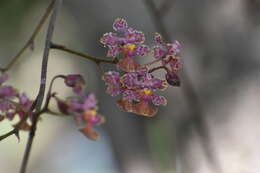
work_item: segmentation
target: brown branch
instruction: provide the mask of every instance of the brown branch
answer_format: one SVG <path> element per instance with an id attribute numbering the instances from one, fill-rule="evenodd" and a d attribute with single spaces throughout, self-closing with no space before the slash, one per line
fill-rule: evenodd
<path id="1" fill-rule="evenodd" d="M 145 64 L 142 64 L 142 67 L 146 67 L 161 61 L 162 59 L 163 58 L 158 58 L 160 59 L 157 59 Z"/>
<path id="2" fill-rule="evenodd" d="M 43 16 L 40 20 L 34 31 L 29 39 L 18 53 L 13 57 L 9 63 L 6 67 L 1 70 L 3 71 L 8 71 L 15 63 L 28 47 L 33 47 L 34 42 L 35 38 L 38 34 L 41 29 L 48 18 L 53 8 L 53 7 L 55 0 L 52 0 L 52 1 L 47 8 Z"/>
<path id="3" fill-rule="evenodd" d="M 43 102 L 46 84 L 47 71 L 48 63 L 48 59 L 50 50 L 51 42 L 53 35 L 55 23 L 56 21 L 59 8 L 62 4 L 62 0 L 56 0 L 54 4 L 53 11 L 48 28 L 47 33 L 45 44 L 45 47 L 43 55 L 41 72 L 41 76 L 40 87 L 37 98 L 36 99 L 36 107 L 35 105 L 36 112 L 41 110 L 41 107 Z M 23 159 L 21 166 L 20 173 L 26 173 L 26 169 L 27 167 L 30 154 L 34 137 L 36 132 L 37 124 L 40 114 L 36 114 L 36 115 L 32 117 L 32 127 L 31 127 L 26 147 Z"/>
<path id="4" fill-rule="evenodd" d="M 15 125 L 15 126 L 12 130 L 8 132 L 3 135 L 0 136 L 0 141 L 1 141 L 12 135 L 16 135 L 16 136 L 18 139 L 19 141 L 19 135 L 20 129 L 23 124 L 24 123 L 26 122 L 30 114 L 31 116 L 32 112 L 30 110 L 19 122 L 19 123 Z M 48 110 L 45 106 L 43 109 L 38 112 L 34 113 L 33 112 L 34 116 L 36 116 L 40 115 L 44 113 L 48 113 Z"/>
<path id="5" fill-rule="evenodd" d="M 70 53 L 81 57 L 92 61 L 96 63 L 96 64 L 105 63 L 116 64 L 118 60 L 116 59 L 113 60 L 99 59 L 95 57 L 87 55 L 83 53 L 70 49 L 65 46 L 53 43 L 52 42 L 51 47 L 52 49 L 56 49 Z"/>
<path id="6" fill-rule="evenodd" d="M 10 131 L 5 134 L 0 136 L 0 141 L 1 141 L 6 138 L 12 135 L 14 135 L 18 136 L 19 130 L 18 128 L 14 128 L 14 129 Z"/>
<path id="7" fill-rule="evenodd" d="M 153 68 L 148 71 L 150 73 L 151 73 L 160 69 L 163 69 L 167 72 L 171 71 L 166 67 L 164 66 L 159 66 L 154 68 Z"/>
<path id="8" fill-rule="evenodd" d="M 19 135 L 20 127 L 24 124 L 22 123 L 26 122 L 29 116 L 30 115 L 31 115 L 33 110 L 35 107 L 35 101 L 34 101 L 31 107 L 29 112 L 26 113 L 26 114 L 13 129 L 5 134 L 0 136 L 0 141 L 1 141 L 6 138 L 12 135 L 16 135 L 18 138 L 19 140 Z"/>

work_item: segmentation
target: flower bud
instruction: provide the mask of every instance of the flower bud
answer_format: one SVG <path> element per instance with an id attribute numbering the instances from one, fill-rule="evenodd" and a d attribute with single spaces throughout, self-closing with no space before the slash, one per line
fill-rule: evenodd
<path id="1" fill-rule="evenodd" d="M 180 86 L 181 82 L 180 84 L 180 80 L 176 73 L 170 72 L 168 72 L 165 76 L 168 84 L 172 86 L 178 86 L 176 87 Z"/>

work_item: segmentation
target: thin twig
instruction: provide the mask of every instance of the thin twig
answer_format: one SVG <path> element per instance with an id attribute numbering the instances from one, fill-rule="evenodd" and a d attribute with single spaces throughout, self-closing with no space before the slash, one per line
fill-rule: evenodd
<path id="1" fill-rule="evenodd" d="M 48 59 L 50 50 L 51 42 L 53 35 L 55 23 L 57 18 L 58 10 L 62 3 L 62 0 L 56 0 L 53 8 L 53 12 L 50 21 L 47 32 L 45 47 L 43 55 L 41 72 L 41 76 L 40 87 L 37 98 L 36 99 L 36 112 L 41 110 L 42 102 L 43 102 L 46 84 L 47 71 L 48 63 Z M 23 159 L 21 166 L 20 173 L 26 173 L 26 169 L 27 167 L 31 149 L 37 126 L 38 119 L 40 114 L 36 114 L 38 115 L 33 116 L 32 121 L 32 127 L 31 127 L 26 147 Z"/>
<path id="2" fill-rule="evenodd" d="M 95 58 L 97 57 L 90 56 L 80 52 L 70 49 L 65 46 L 53 43 L 52 42 L 51 47 L 52 49 L 56 49 L 70 53 L 81 57 L 92 61 L 98 64 L 102 63 L 106 63 L 115 64 L 117 63 L 117 59 L 111 60 L 101 59 Z"/>
<path id="3" fill-rule="evenodd" d="M 162 58 L 158 58 L 160 59 L 157 59 L 145 64 L 142 64 L 142 67 L 146 67 L 156 63 L 162 60 Z"/>
<path id="4" fill-rule="evenodd" d="M 182 87 L 182 91 L 186 99 L 186 101 L 189 107 L 192 108 L 194 115 L 190 121 L 194 121 L 191 123 L 195 123 L 194 127 L 198 130 L 199 135 L 208 141 L 208 145 L 206 145 L 204 141 L 202 144 L 205 152 L 209 159 L 210 159 L 211 163 L 214 163 L 214 170 L 219 173 L 222 172 L 220 166 L 219 166 L 216 158 L 212 153 L 212 149 L 213 149 L 212 145 L 210 141 L 209 135 L 207 131 L 208 129 L 205 121 L 203 117 L 203 110 L 198 97 L 194 89 L 190 79 L 188 75 L 185 70 L 183 70 L 182 77 L 183 83 Z M 153 22 L 158 31 L 169 41 L 171 37 L 166 28 L 163 22 L 163 19 L 161 14 L 160 13 L 159 9 L 157 9 L 153 1 L 154 0 L 143 0 L 149 12 L 152 17 Z M 178 137 L 178 129 L 177 127 L 175 128 L 176 132 L 175 138 L 177 156 L 176 161 L 176 173 L 177 173 L 181 172 L 180 161 L 180 155 L 178 150 L 179 148 L 177 139 Z"/>
<path id="5" fill-rule="evenodd" d="M 36 105 L 36 100 L 35 100 L 32 105 L 30 109 L 25 115 L 14 128 L 15 129 L 13 129 L 5 134 L 0 136 L 0 141 L 12 135 L 16 135 L 19 139 L 19 134 L 20 128 L 23 124 L 24 123 L 26 122 L 28 118 L 32 113 L 32 112 L 34 109 Z"/>
<path id="6" fill-rule="evenodd" d="M 169 72 L 169 69 L 167 67 L 163 66 L 160 66 L 153 68 L 148 71 L 150 73 L 151 73 L 160 69 L 163 69 L 167 72 Z"/>
<path id="7" fill-rule="evenodd" d="M 35 38 L 38 34 L 41 29 L 48 18 L 53 8 L 53 7 L 55 0 L 52 0 L 52 1 L 47 8 L 46 11 L 36 27 L 34 31 L 29 39 L 19 52 L 12 58 L 11 59 L 10 63 L 9 64 L 8 63 L 6 67 L 1 70 L 3 71 L 7 71 L 11 68 L 24 52 L 27 48 L 32 46 L 33 47 L 34 42 Z"/>
<path id="8" fill-rule="evenodd" d="M 14 129 L 1 136 L 0 137 L 0 141 L 1 141 L 6 138 L 12 135 L 17 135 L 19 132 L 20 131 L 16 128 L 14 128 Z"/>
<path id="9" fill-rule="evenodd" d="M 19 140 L 19 134 L 20 128 L 23 124 L 24 123 L 26 122 L 29 116 L 30 115 L 31 115 L 33 110 L 35 107 L 35 102 L 34 102 L 31 107 L 30 109 L 25 115 L 19 122 L 20 123 L 16 124 L 14 128 L 10 131 L 5 134 L 0 136 L 0 141 L 1 141 L 6 138 L 12 135 L 16 135 L 18 138 Z"/>

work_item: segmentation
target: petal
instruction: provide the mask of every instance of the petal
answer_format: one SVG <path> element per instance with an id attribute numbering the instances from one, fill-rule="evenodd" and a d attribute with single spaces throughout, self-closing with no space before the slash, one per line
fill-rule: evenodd
<path id="1" fill-rule="evenodd" d="M 151 106 L 148 101 L 144 101 L 145 100 L 141 101 L 141 102 L 134 105 L 134 110 L 133 112 L 139 115 L 147 116 L 148 117 L 152 117 L 157 113 L 157 109 Z"/>
<path id="2" fill-rule="evenodd" d="M 161 34 L 157 33 L 155 33 L 154 36 L 154 41 L 157 43 L 162 44 L 164 42 L 162 37 Z"/>
<path id="3" fill-rule="evenodd" d="M 172 57 L 171 58 L 168 63 L 170 66 L 172 70 L 173 71 L 177 72 L 178 71 L 182 68 L 182 64 L 180 60 L 180 57 L 174 57 L 176 56 Z"/>
<path id="4" fill-rule="evenodd" d="M 82 108 L 83 110 L 82 105 L 83 104 L 79 103 L 79 102 L 76 98 L 72 98 L 68 100 L 69 110 L 73 112 L 82 112 Z"/>
<path id="5" fill-rule="evenodd" d="M 65 77 L 65 81 L 64 81 L 67 86 L 70 87 L 81 86 L 85 84 L 84 78 L 79 74 L 70 74 L 66 76 Z"/>
<path id="6" fill-rule="evenodd" d="M 33 101 L 29 99 L 25 93 L 23 93 L 19 95 L 19 104 L 20 106 L 23 110 L 24 111 L 26 112 L 30 110 L 31 106 L 33 103 Z"/>
<path id="7" fill-rule="evenodd" d="M 138 92 L 137 92 L 130 90 L 125 90 L 123 93 L 123 97 L 122 95 L 123 99 L 125 99 L 139 101 L 140 100 L 140 96 L 139 96 Z"/>
<path id="8" fill-rule="evenodd" d="M 113 71 L 109 71 L 107 72 L 103 75 L 103 79 L 108 87 L 107 86 L 106 92 L 112 96 L 115 96 L 121 93 L 122 91 L 120 80 L 120 74 L 117 72 Z"/>
<path id="9" fill-rule="evenodd" d="M 82 108 L 85 110 L 83 111 L 88 111 L 90 109 L 96 108 L 97 104 L 96 96 L 92 93 L 90 93 L 86 98 L 85 96 L 84 102 Z"/>
<path id="10" fill-rule="evenodd" d="M 99 136 L 97 132 L 93 130 L 93 128 L 92 124 L 90 124 L 88 123 L 85 128 L 80 129 L 80 133 L 81 132 L 88 138 L 92 140 L 97 140 Z"/>
<path id="11" fill-rule="evenodd" d="M 31 126 L 26 122 L 21 122 L 23 123 L 19 122 L 17 124 L 13 125 L 13 127 L 18 128 L 19 128 L 19 130 L 29 131 L 31 128 Z"/>
<path id="12" fill-rule="evenodd" d="M 138 31 L 132 28 L 128 28 L 125 32 L 124 35 L 125 33 L 125 43 L 136 43 L 141 44 L 145 41 L 145 37 L 143 33 L 144 32 Z"/>
<path id="13" fill-rule="evenodd" d="M 90 122 L 88 123 L 95 124 L 99 124 L 99 125 L 103 123 L 104 123 L 105 120 L 103 116 L 97 115 L 95 116 L 91 116 L 88 121 Z"/>
<path id="14" fill-rule="evenodd" d="M 156 105 L 167 105 L 167 101 L 165 97 L 161 96 L 154 95 L 152 99 L 153 104 Z"/>
<path id="15" fill-rule="evenodd" d="M 4 100 L 0 101 L 0 111 L 5 112 L 6 112 L 12 109 L 14 110 L 16 106 L 11 102 L 8 100 Z"/>
<path id="16" fill-rule="evenodd" d="M 168 48 L 168 53 L 172 55 L 176 55 L 180 53 L 181 45 L 176 39 L 174 42 L 175 43 L 170 43 L 166 44 L 167 50 Z"/>
<path id="17" fill-rule="evenodd" d="M 115 33 L 109 32 L 110 33 L 106 33 L 101 37 L 100 42 L 106 46 L 117 46 L 119 39 Z"/>
<path id="18" fill-rule="evenodd" d="M 134 72 L 129 72 L 125 74 L 120 78 L 121 83 L 129 89 L 137 88 L 139 86 L 138 81 L 138 73 Z"/>
<path id="19" fill-rule="evenodd" d="M 106 90 L 106 94 L 107 93 L 113 97 L 118 95 L 122 92 L 122 88 L 110 86 L 108 86 Z"/>
<path id="20" fill-rule="evenodd" d="M 113 25 L 113 29 L 116 31 L 123 31 L 127 29 L 128 25 L 125 19 L 119 18 L 118 18 L 114 21 Z"/>
<path id="21" fill-rule="evenodd" d="M 154 58 L 157 59 L 159 59 L 163 57 L 167 52 L 159 46 L 155 46 L 153 49 L 154 54 Z"/>
<path id="22" fill-rule="evenodd" d="M 121 48 L 119 47 L 109 47 L 109 49 L 106 56 L 109 57 L 116 57 L 120 54 L 121 50 Z"/>
<path id="23" fill-rule="evenodd" d="M 106 84 L 114 86 L 119 86 L 120 84 L 120 74 L 117 72 L 113 71 L 109 71 L 107 72 L 103 75 L 103 79 L 106 83 Z"/>
<path id="24" fill-rule="evenodd" d="M 117 67 L 121 70 L 125 72 L 133 72 L 137 70 L 137 69 L 141 67 L 141 65 L 134 61 L 133 58 L 130 58 L 126 57 L 124 58 L 119 60 L 118 64 L 117 62 Z"/>
<path id="25" fill-rule="evenodd" d="M 142 56 L 144 56 L 150 52 L 150 48 L 146 45 L 139 45 L 135 48 L 137 49 L 135 50 L 137 55 Z"/>
<path id="26" fill-rule="evenodd" d="M 125 99 L 123 98 L 117 101 L 117 105 L 122 109 L 127 112 L 134 112 L 134 105 L 131 100 Z"/>
<path id="27" fill-rule="evenodd" d="M 2 86 L 0 88 L 0 98 L 3 97 L 13 97 L 17 95 L 17 92 L 12 86 L 6 85 Z"/>

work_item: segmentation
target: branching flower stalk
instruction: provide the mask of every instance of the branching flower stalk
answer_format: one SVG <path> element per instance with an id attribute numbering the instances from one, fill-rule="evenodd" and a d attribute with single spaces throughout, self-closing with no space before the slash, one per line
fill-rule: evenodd
<path id="1" fill-rule="evenodd" d="M 117 18 L 113 24 L 114 32 L 105 33 L 100 40 L 101 44 L 108 49 L 107 54 L 108 59 L 95 57 L 84 53 L 73 50 L 62 45 L 56 44 L 52 41 L 54 30 L 59 8 L 62 4 L 62 0 L 52 0 L 44 15 L 37 26 L 29 40 L 25 45 L 11 61 L 6 67 L 1 69 L 0 80 L 0 121 L 5 120 L 13 120 L 17 115 L 20 121 L 14 125 L 13 130 L 0 136 L 0 141 L 12 135 L 16 135 L 18 139 L 20 130 L 28 131 L 29 135 L 20 170 L 20 173 L 26 173 L 26 169 L 28 164 L 30 154 L 39 119 L 42 114 L 48 113 L 56 115 L 60 114 L 73 116 L 79 127 L 79 131 L 89 139 L 93 140 L 97 140 L 99 135 L 93 128 L 105 122 L 105 118 L 97 112 L 97 100 L 94 93 L 84 93 L 85 81 L 81 75 L 77 74 L 70 74 L 66 75 L 60 74 L 56 75 L 51 81 L 46 99 L 44 100 L 47 76 L 49 54 L 51 50 L 60 50 L 80 57 L 93 62 L 98 66 L 102 63 L 115 65 L 118 70 L 102 72 L 102 77 L 107 87 L 106 92 L 112 96 L 120 96 L 117 102 L 118 107 L 124 111 L 147 117 L 151 117 L 155 116 L 158 110 L 158 106 L 167 104 L 167 99 L 158 92 L 164 90 L 169 86 L 177 87 L 180 86 L 179 70 L 181 69 L 181 58 L 180 53 L 181 45 L 178 41 L 166 42 L 159 33 L 154 33 L 154 45 L 150 46 L 144 44 L 145 40 L 144 33 L 129 26 L 125 19 Z M 7 71 L 9 70 L 27 48 L 33 45 L 33 41 L 52 11 L 52 13 L 48 27 L 43 56 L 42 60 L 40 84 L 38 95 L 34 100 L 29 99 L 26 95 L 10 85 L 4 84 L 8 79 Z M 62 79 L 67 87 L 72 88 L 74 95 L 64 99 L 59 97 L 58 92 L 54 91 L 53 83 L 58 79 Z M 145 64 L 140 64 L 137 59 L 149 55 L 153 57 L 151 61 Z M 59 113 L 50 110 L 49 106 L 51 99 L 56 102 Z M 159 70 L 163 70 L 163 77 L 157 77 L 154 73 Z"/>
<path id="2" fill-rule="evenodd" d="M 44 50 L 42 62 L 41 73 L 40 87 L 36 100 L 35 99 L 36 103 L 35 109 L 37 112 L 41 110 L 42 103 L 44 98 L 46 83 L 47 71 L 48 65 L 48 61 L 51 43 L 52 38 L 53 36 L 54 28 L 59 8 L 62 4 L 62 0 L 56 0 L 54 4 L 53 9 L 54 9 L 52 14 L 48 28 L 47 33 L 45 44 L 45 48 Z M 40 114 L 36 114 L 36 115 L 32 117 L 32 125 L 29 133 L 29 137 L 27 143 L 20 171 L 20 173 L 25 173 L 27 167 L 30 154 L 33 141 L 35 135 L 36 127 L 37 129 L 37 124 Z"/>
<path id="3" fill-rule="evenodd" d="M 62 45 L 54 44 L 56 43 L 51 43 L 51 48 L 54 49 L 60 50 L 72 54 L 79 56 L 82 58 L 84 58 L 91 61 L 95 62 L 96 64 L 105 63 L 116 64 L 118 60 L 117 59 L 109 60 L 105 59 L 101 59 L 91 56 L 85 54 L 74 50 L 68 48 Z"/>

